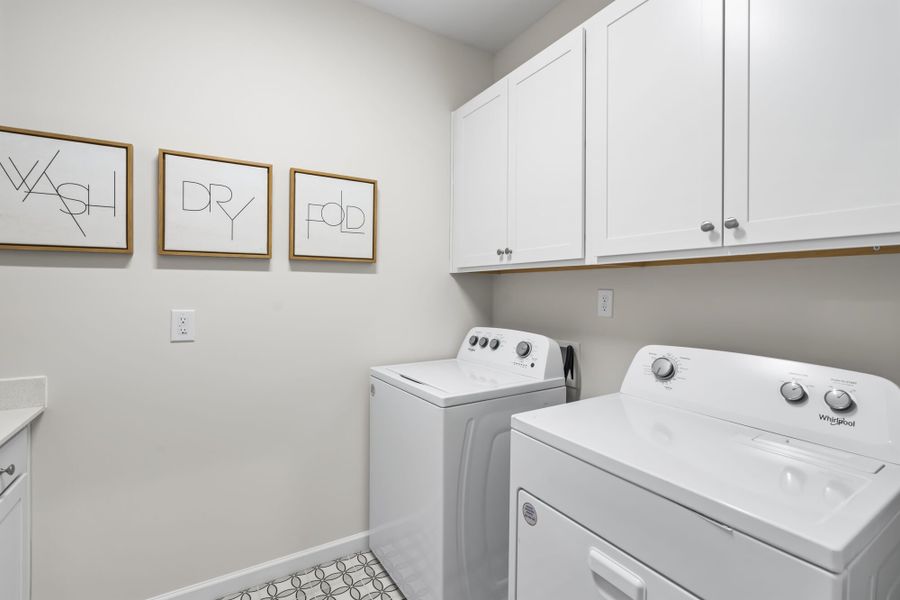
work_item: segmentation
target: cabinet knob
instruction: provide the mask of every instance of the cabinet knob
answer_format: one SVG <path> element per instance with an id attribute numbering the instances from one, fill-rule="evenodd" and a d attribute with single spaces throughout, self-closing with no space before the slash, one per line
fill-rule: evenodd
<path id="1" fill-rule="evenodd" d="M 712 222 L 708 221 L 703 221 L 700 225 L 700 230 L 703 232 L 710 232 L 714 230 L 715 230 L 715 226 Z"/>
<path id="2" fill-rule="evenodd" d="M 504 253 L 507 255 L 511 255 L 512 253 L 512 251 L 509 247 L 505 248 Z"/>
<path id="3" fill-rule="evenodd" d="M 497 251 L 496 250 L 498 256 L 503 256 L 504 252 L 503 250 L 498 248 Z"/>
<path id="4" fill-rule="evenodd" d="M 15 474 L 16 468 L 14 464 L 10 464 L 9 466 L 4 468 L 0 468 L 0 474 L 5 474 L 11 476 Z"/>
<path id="5" fill-rule="evenodd" d="M 739 227 L 739 221 L 733 217 L 728 217 L 724 222 L 724 227 L 728 229 L 735 229 Z"/>

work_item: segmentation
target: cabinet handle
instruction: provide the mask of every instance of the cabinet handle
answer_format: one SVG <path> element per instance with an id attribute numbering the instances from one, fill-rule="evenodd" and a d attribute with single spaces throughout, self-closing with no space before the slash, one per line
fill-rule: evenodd
<path id="1" fill-rule="evenodd" d="M 511 255 L 512 253 L 512 251 L 509 247 L 505 248 L 504 253 L 507 255 Z"/>
<path id="2" fill-rule="evenodd" d="M 724 227 L 728 229 L 735 229 L 739 227 L 739 221 L 733 217 L 729 217 L 724 222 Z"/>
<path id="3" fill-rule="evenodd" d="M 498 248 L 497 251 L 496 250 L 498 256 L 503 256 L 504 252 L 503 250 Z"/>
<path id="4" fill-rule="evenodd" d="M 14 464 L 10 464 L 8 467 L 4 468 L 0 468 L 0 474 L 5 474 L 11 476 L 15 474 L 16 468 Z"/>
<path id="5" fill-rule="evenodd" d="M 714 230 L 715 230 L 715 226 L 712 222 L 708 221 L 703 221 L 700 225 L 700 230 L 703 232 L 710 232 Z"/>

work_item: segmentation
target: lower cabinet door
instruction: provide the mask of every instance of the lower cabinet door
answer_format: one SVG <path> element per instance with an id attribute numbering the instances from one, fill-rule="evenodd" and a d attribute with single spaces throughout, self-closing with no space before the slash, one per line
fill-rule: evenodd
<path id="1" fill-rule="evenodd" d="M 696 600 L 699 599 L 527 493 L 520 490 L 518 497 L 515 584 L 515 600 L 544 600 L 551 598 L 570 600 Z"/>
<path id="2" fill-rule="evenodd" d="M 0 496 L 0 600 L 26 600 L 28 596 L 26 552 L 27 520 L 27 474 L 22 476 Z"/>

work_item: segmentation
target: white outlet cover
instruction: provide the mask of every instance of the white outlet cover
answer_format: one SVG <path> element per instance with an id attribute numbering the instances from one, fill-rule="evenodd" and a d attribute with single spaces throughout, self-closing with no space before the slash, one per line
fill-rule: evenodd
<path id="1" fill-rule="evenodd" d="M 598 290 L 598 304 L 597 313 L 599 317 L 608 318 L 613 318 L 613 290 Z"/>
<path id="2" fill-rule="evenodd" d="M 192 309 L 174 309 L 171 311 L 170 334 L 170 342 L 194 342 L 196 331 L 195 324 L 195 311 Z"/>

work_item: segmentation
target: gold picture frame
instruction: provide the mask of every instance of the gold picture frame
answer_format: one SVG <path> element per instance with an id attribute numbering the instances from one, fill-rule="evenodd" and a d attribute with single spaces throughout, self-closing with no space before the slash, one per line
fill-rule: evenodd
<path id="1" fill-rule="evenodd" d="M 101 243 L 95 245 L 80 245 L 69 242 L 54 244 L 47 241 L 4 241 L 4 232 L 0 226 L 0 250 L 22 250 L 133 254 L 133 145 L 125 143 L 0 125 L 0 186 L 7 185 L 6 193 L 25 194 L 10 210 L 17 210 L 17 224 L 20 228 L 23 220 L 35 223 L 42 218 L 40 236 L 54 235 L 46 231 L 57 226 L 55 219 L 51 226 L 47 217 L 67 216 L 64 237 L 78 237 L 101 236 L 107 241 L 113 238 L 121 239 L 124 246 Z M 63 207 L 46 207 L 42 217 L 29 210 L 26 200 L 33 196 L 55 196 Z M 112 189 L 112 204 L 95 204 L 91 199 L 92 192 Z M 114 180 L 110 188 L 105 178 L 101 184 L 99 172 L 111 166 Z M 118 216 L 118 195 L 120 188 L 125 198 L 125 212 L 123 221 Z M 77 150 L 94 152 L 91 156 L 68 159 Z M 4 215 L 4 189 L 0 187 L 0 221 Z M 119 167 L 125 170 L 123 183 L 119 178 Z M 49 140 L 45 148 L 38 148 L 42 140 Z M 122 156 L 106 149 L 125 151 Z M 90 151 L 89 146 L 101 147 Z"/>
<path id="2" fill-rule="evenodd" d="M 374 179 L 296 168 L 291 168 L 290 175 L 289 259 L 294 260 L 330 261 L 364 263 L 375 263 L 377 259 L 378 182 Z M 306 204 L 307 214 L 302 219 L 307 225 L 307 240 L 309 236 L 311 223 L 315 223 L 333 230 L 336 226 L 338 231 L 332 231 L 332 237 L 344 235 L 364 235 L 371 239 L 370 250 L 368 256 L 359 256 L 362 244 L 369 248 L 368 238 L 361 241 L 353 240 L 353 245 L 356 249 L 343 254 L 339 252 L 315 251 L 311 241 L 300 243 L 303 236 L 297 236 L 298 210 L 298 198 L 297 183 L 299 177 L 314 178 L 324 180 L 333 180 L 333 191 L 340 191 L 339 220 L 331 222 L 324 218 L 325 210 L 329 205 L 339 206 L 337 202 L 330 200 L 324 204 L 318 203 Z M 371 186 L 371 207 L 366 201 L 363 206 L 343 204 L 343 192 L 341 182 L 364 185 L 360 186 L 343 186 L 358 189 L 346 191 L 355 193 L 360 200 L 369 193 L 367 186 Z M 310 219 L 309 206 L 320 207 L 320 219 Z M 351 207 L 357 216 L 355 223 L 349 224 Z M 333 241 L 326 247 L 332 249 L 340 244 Z M 366 227 L 370 221 L 372 226 Z"/>
<path id="3" fill-rule="evenodd" d="M 270 164 L 160 148 L 158 155 L 158 219 L 157 246 L 159 255 L 270 259 L 272 255 L 272 198 L 273 166 Z M 178 240 L 169 240 L 167 233 L 168 220 L 178 214 L 167 211 L 166 197 L 167 181 L 167 160 L 171 159 L 187 159 L 187 163 L 179 166 L 182 170 L 193 162 L 194 169 L 202 167 L 202 163 L 218 163 L 232 167 L 246 167 L 254 170 L 265 169 L 265 249 L 256 251 L 239 251 L 225 247 L 234 242 L 236 221 L 256 198 L 256 194 L 237 211 L 230 211 L 222 205 L 230 203 L 235 194 L 226 183 L 185 180 L 181 181 L 182 199 L 182 212 L 189 213 L 202 212 L 196 209 L 185 209 L 185 184 L 191 184 L 202 189 L 207 195 L 207 204 L 202 210 L 209 209 L 209 215 L 213 214 L 213 203 L 221 209 L 214 214 L 227 217 L 230 224 L 222 217 L 215 225 L 217 233 L 213 236 L 211 226 L 205 223 L 201 230 L 194 222 L 193 231 L 195 236 L 205 235 L 207 239 L 191 241 L 185 239 L 192 229 L 183 229 Z M 228 189 L 228 200 L 218 201 L 213 198 L 213 187 Z M 218 174 L 222 179 L 231 178 L 227 183 L 233 183 L 239 175 L 234 171 L 228 174 Z M 225 231 L 230 228 L 230 240 L 219 239 L 219 234 L 226 236 Z M 262 230 L 261 221 L 258 225 L 259 231 L 251 232 L 249 236 L 259 236 Z M 255 173 L 257 180 L 254 185 L 260 185 L 259 173 Z M 211 165 L 206 164 L 207 176 Z M 259 222 L 259 216 L 255 214 L 254 219 Z M 251 245 L 260 243 L 257 238 Z"/>

